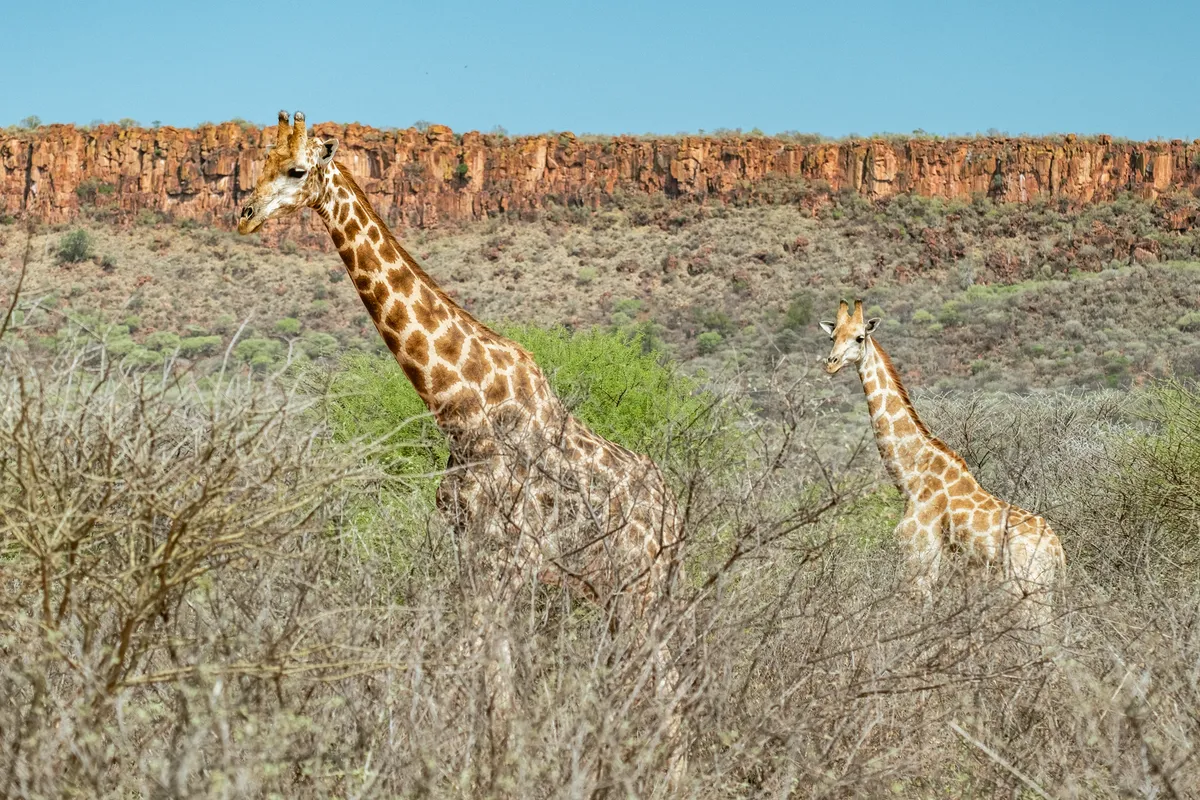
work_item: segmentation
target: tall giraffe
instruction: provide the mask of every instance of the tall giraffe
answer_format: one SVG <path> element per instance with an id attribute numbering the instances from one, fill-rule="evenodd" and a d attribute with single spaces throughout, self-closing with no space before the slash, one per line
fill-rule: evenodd
<path id="1" fill-rule="evenodd" d="M 669 595 L 681 568 L 681 533 L 675 498 L 654 462 L 592 432 L 569 413 L 530 354 L 516 343 L 496 334 L 451 300 L 396 239 L 345 167 L 335 160 L 337 139 L 308 138 L 304 115 L 297 111 L 292 124 L 281 110 L 275 143 L 238 221 L 239 234 L 251 234 L 267 221 L 309 207 L 322 219 L 377 330 L 449 441 L 450 464 L 437 492 L 437 506 L 480 557 L 492 561 L 487 572 L 494 604 L 511 601 L 529 573 L 548 584 L 565 586 L 609 610 L 615 624 L 632 623 L 640 641 L 647 637 L 651 607 Z M 660 691 L 676 678 L 664 645 L 655 649 L 655 667 Z M 512 659 L 506 643 L 499 658 Z"/>
<path id="2" fill-rule="evenodd" d="M 931 434 L 918 415 L 888 355 L 873 337 L 881 320 L 874 318 L 864 321 L 861 301 L 856 300 L 852 315 L 846 302 L 841 301 L 835 322 L 819 323 L 834 343 L 825 363 L 827 373 L 836 374 L 846 363 L 855 363 L 865 392 L 879 452 L 888 471 L 907 501 L 904 514 L 895 531 L 906 556 L 909 578 L 928 604 L 945 549 L 961 551 L 972 564 L 1000 564 L 1008 588 L 1020 597 L 1040 600 L 1040 617 L 1045 618 L 1047 593 L 1066 563 L 1058 538 L 1043 518 L 997 498 L 982 488 L 971 474 L 965 461 L 951 448 Z"/>

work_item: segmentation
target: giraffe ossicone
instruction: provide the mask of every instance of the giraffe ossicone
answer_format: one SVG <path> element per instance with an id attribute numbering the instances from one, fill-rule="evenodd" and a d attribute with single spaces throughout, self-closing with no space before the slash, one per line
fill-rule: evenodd
<path id="1" fill-rule="evenodd" d="M 660 470 L 650 459 L 598 436 L 569 413 L 530 354 L 516 343 L 495 333 L 451 300 L 397 240 L 344 166 L 335 160 L 337 139 L 309 137 L 300 111 L 291 122 L 281 110 L 274 147 L 268 152 L 256 185 L 240 212 L 238 231 L 247 235 L 270 220 L 310 207 L 325 224 L 354 285 L 378 331 L 449 441 L 450 465 L 437 493 L 438 508 L 488 565 L 482 572 L 498 606 L 514 599 L 526 575 L 567 588 L 613 610 L 615 619 L 629 621 L 645 634 L 652 607 L 670 594 L 682 564 L 679 554 L 682 539 L 676 501 Z M 674 680 L 664 647 L 657 657 L 660 686 Z"/>
<path id="2" fill-rule="evenodd" d="M 818 324 L 833 342 L 824 366 L 833 375 L 849 363 L 855 365 L 866 396 L 877 446 L 887 470 L 907 503 L 896 533 L 906 558 L 909 580 L 928 604 L 945 553 L 948 549 L 963 553 L 971 564 L 1000 565 L 1008 589 L 1035 606 L 1036 617 L 1044 620 L 1049 612 L 1050 591 L 1066 566 L 1060 540 L 1042 517 L 993 496 L 979 485 L 963 459 L 950 447 L 934 436 L 920 419 L 888 355 L 873 338 L 880 319 L 863 320 L 862 302 L 856 299 L 853 310 L 842 300 L 835 320 Z"/>

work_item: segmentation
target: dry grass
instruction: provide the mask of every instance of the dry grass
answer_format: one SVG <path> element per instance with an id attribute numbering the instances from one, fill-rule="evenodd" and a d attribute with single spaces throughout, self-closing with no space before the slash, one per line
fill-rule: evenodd
<path id="1" fill-rule="evenodd" d="M 671 716 L 682 716 L 688 760 L 674 797 L 865 796 L 1188 797 L 1199 791 L 1200 593 L 1175 550 L 1161 549 L 1162 521 L 1118 491 L 1127 440 L 1150 425 L 1114 395 L 998 402 L 960 396 L 928 401 L 928 417 L 996 489 L 1048 515 L 1069 548 L 1071 567 L 1058 616 L 1050 629 L 1026 631 L 995 587 L 951 576 L 928 614 L 911 607 L 897 579 L 892 495 L 878 488 L 871 450 L 841 450 L 831 419 L 796 386 L 764 388 L 777 420 L 745 420 L 743 459 L 722 469 L 680 467 L 674 475 L 689 519 L 690 623 L 673 631 L 681 680 L 675 696 L 655 701 L 632 689 L 647 657 L 610 633 L 602 614 L 562 592 L 540 587 L 498 613 L 515 633 L 517 711 L 497 716 L 475 600 L 454 553 L 465 551 L 437 517 L 411 519 L 402 508 L 408 488 L 375 467 L 367 442 L 336 443 L 313 411 L 320 399 L 291 394 L 283 383 L 223 379 L 204 385 L 120 371 L 86 347 L 48 362 L 9 346 L 0 362 L 0 572 L 0 793 L 13 797 L 645 796 L 666 791 Z"/>

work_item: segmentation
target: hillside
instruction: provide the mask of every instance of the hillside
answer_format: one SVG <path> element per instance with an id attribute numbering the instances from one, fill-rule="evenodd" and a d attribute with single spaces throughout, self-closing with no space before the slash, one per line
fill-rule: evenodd
<path id="1" fill-rule="evenodd" d="M 1069 211 L 1048 203 L 1004 204 L 904 197 L 870 203 L 853 195 L 829 195 L 813 213 L 803 184 L 779 184 L 777 204 L 698 204 L 655 197 L 627 197 L 602 210 L 553 208 L 526 221 L 506 217 L 430 231 L 407 230 L 406 242 L 457 300 L 485 321 L 613 327 L 643 334 L 689 367 L 755 381 L 777 370 L 801 375 L 827 346 L 814 324 L 844 296 L 860 296 L 886 320 L 881 336 L 912 386 L 1001 390 L 1123 386 L 1152 377 L 1200 374 L 1200 236 L 1175 229 L 1174 218 L 1197 213 L 1196 197 L 1172 194 L 1152 203 L 1131 197 Z M 43 308 L 29 317 L 43 338 L 57 335 L 72 317 L 125 326 L 119 333 L 147 364 L 179 338 L 209 337 L 207 346 L 184 353 L 191 358 L 217 358 L 244 322 L 241 338 L 260 342 L 240 351 L 261 366 L 295 355 L 323 356 L 382 347 L 337 258 L 277 231 L 247 238 L 184 219 L 172 223 L 151 212 L 115 219 L 101 200 L 87 205 L 77 223 L 37 228 L 27 291 L 41 292 Z M 27 241 L 22 225 L 0 225 L 0 254 L 15 264 Z M 82 237 L 83 251 L 65 253 L 69 237 Z"/>

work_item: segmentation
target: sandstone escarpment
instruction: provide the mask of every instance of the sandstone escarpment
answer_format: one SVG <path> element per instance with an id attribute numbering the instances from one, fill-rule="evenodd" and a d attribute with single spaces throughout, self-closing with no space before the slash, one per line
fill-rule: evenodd
<path id="1" fill-rule="evenodd" d="M 1200 141 L 1113 142 L 1110 137 L 1042 139 L 986 138 L 900 141 L 880 139 L 808 144 L 766 137 L 579 140 L 570 133 L 512 138 L 470 133 L 457 136 L 446 127 L 385 131 L 357 125 L 316 124 L 315 134 L 338 136 L 341 156 L 385 218 L 412 226 L 435 227 L 440 221 L 478 219 L 500 212 L 540 209 L 550 202 L 596 205 L 615 193 L 660 193 L 673 198 L 727 200 L 752 192 L 756 184 L 773 175 L 826 182 L 833 191 L 851 190 L 873 200 L 908 192 L 951 199 L 985 195 L 1002 202 L 1028 202 L 1038 198 L 1062 198 L 1075 205 L 1108 200 L 1127 190 L 1145 197 L 1200 187 Z M 131 212 L 148 209 L 229 226 L 253 185 L 265 151 L 273 142 L 275 130 L 228 123 L 194 129 L 49 126 L 31 132 L 0 132 L 0 213 L 59 223 L 71 219 L 99 188 L 106 204 Z M 299 216 L 286 225 L 308 225 Z"/>

